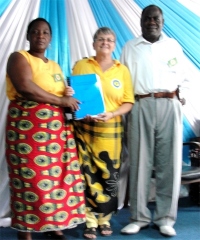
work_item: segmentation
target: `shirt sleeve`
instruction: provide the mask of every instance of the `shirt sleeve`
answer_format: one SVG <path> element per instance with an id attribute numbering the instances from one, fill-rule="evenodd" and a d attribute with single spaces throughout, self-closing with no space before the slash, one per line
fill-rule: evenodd
<path id="1" fill-rule="evenodd" d="M 135 102 L 134 95 L 134 93 L 133 95 L 134 91 L 132 82 L 130 73 L 127 67 L 125 65 L 124 67 L 124 89 L 123 102 L 128 102 L 133 103 Z"/>

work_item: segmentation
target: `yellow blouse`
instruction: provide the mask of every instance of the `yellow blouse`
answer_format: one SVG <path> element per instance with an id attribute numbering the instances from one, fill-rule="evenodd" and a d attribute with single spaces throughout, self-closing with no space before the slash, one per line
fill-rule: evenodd
<path id="1" fill-rule="evenodd" d="M 89 58 L 80 60 L 76 63 L 73 69 L 73 75 L 84 74 L 94 73 L 100 76 L 104 96 L 104 100 L 107 113 L 109 111 L 114 111 L 120 107 L 124 102 L 134 103 L 135 100 L 133 94 L 133 88 L 130 74 L 127 67 L 122 64 L 117 60 L 114 60 L 114 62 L 113 66 L 109 69 L 103 73 L 97 61 L 92 57 Z"/>
<path id="2" fill-rule="evenodd" d="M 59 65 L 55 62 L 49 59 L 47 63 L 46 63 L 41 59 L 33 56 L 26 51 L 22 50 L 23 51 L 19 51 L 26 59 L 30 66 L 31 66 L 32 72 L 33 78 L 32 76 L 32 81 L 47 92 L 54 94 L 58 96 L 63 96 L 64 91 L 65 87 L 64 79 L 62 71 Z M 16 96 L 20 96 L 20 95 L 16 90 L 11 81 L 7 73 L 6 78 L 6 87 L 7 97 L 11 100 L 15 100 Z"/>

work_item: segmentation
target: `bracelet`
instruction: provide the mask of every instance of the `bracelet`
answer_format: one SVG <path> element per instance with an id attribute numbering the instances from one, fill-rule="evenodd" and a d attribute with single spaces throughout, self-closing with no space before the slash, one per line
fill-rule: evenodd
<path id="1" fill-rule="evenodd" d="M 113 116 L 111 117 L 114 118 L 115 117 L 114 112 L 111 112 Z"/>

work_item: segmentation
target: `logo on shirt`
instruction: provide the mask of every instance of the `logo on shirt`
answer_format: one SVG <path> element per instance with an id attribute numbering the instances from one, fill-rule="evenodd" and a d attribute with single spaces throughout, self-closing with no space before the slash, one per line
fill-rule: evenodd
<path id="1" fill-rule="evenodd" d="M 177 63 L 177 59 L 175 58 L 171 59 L 168 61 L 168 66 L 171 67 L 175 66 Z"/>
<path id="2" fill-rule="evenodd" d="M 53 77 L 55 82 L 62 81 L 63 79 L 62 75 L 60 74 L 53 74 Z"/>
<path id="3" fill-rule="evenodd" d="M 115 79 L 114 80 L 113 79 L 111 83 L 114 88 L 119 88 L 117 89 L 121 88 L 121 82 L 119 80 Z"/>

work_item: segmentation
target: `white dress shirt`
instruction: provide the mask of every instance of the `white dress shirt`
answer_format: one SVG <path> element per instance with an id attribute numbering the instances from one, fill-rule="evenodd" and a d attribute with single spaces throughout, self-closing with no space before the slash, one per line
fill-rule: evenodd
<path id="1" fill-rule="evenodd" d="M 146 40 L 141 36 L 132 40 L 128 41 L 125 45 L 122 51 L 121 58 L 121 62 L 127 66 L 130 70 L 134 88 L 135 94 L 143 95 L 144 94 L 160 92 L 171 92 L 176 90 L 179 85 L 180 87 L 180 91 L 185 98 L 184 90 L 188 88 L 188 80 L 186 77 L 186 73 L 185 71 L 187 67 L 185 63 L 184 55 L 181 47 L 178 42 L 174 39 L 164 36 L 162 33 L 158 42 L 152 43 Z"/>

